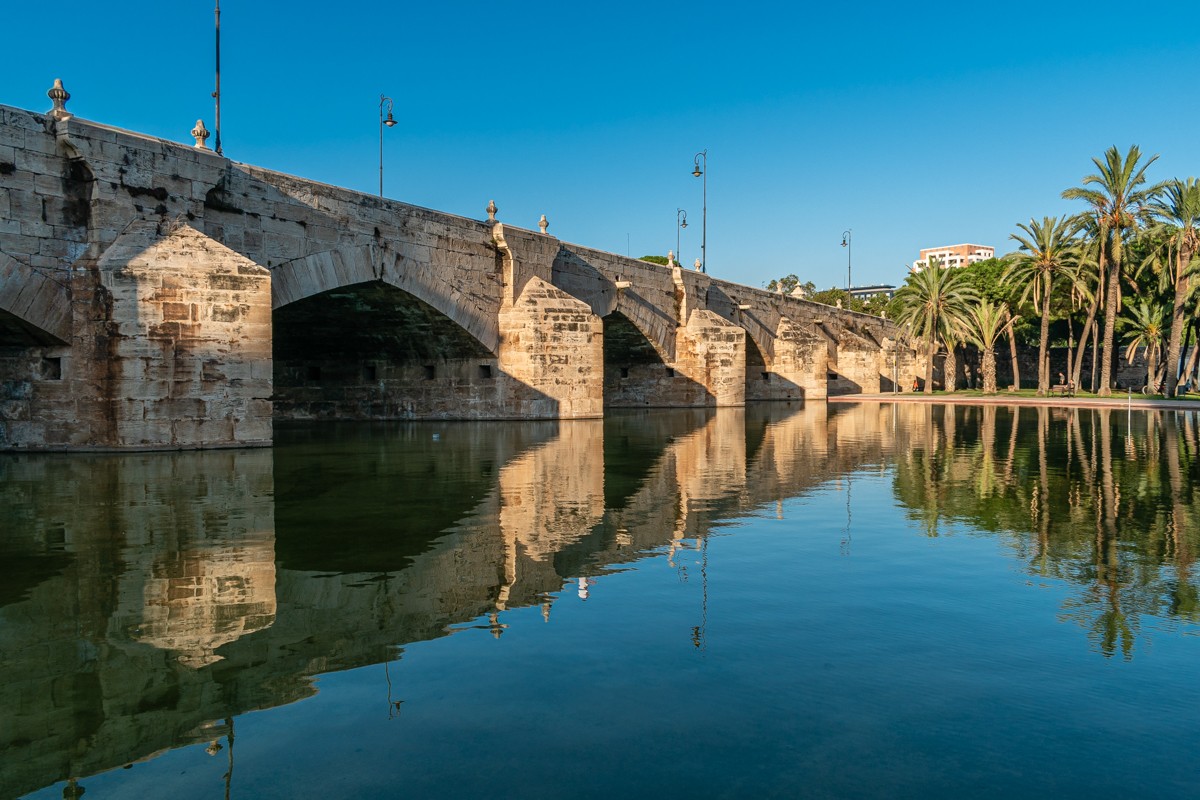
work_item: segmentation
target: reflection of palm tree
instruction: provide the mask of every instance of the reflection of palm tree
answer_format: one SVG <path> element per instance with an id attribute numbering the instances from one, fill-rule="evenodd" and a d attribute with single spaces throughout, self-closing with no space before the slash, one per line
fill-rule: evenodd
<path id="1" fill-rule="evenodd" d="M 1188 536 L 1197 530 L 1197 523 L 1190 500 L 1193 494 L 1191 482 L 1184 479 L 1180 456 L 1180 451 L 1187 446 L 1186 432 L 1179 429 L 1176 416 L 1172 415 L 1167 422 L 1167 434 L 1164 438 L 1171 502 L 1170 532 L 1176 575 L 1171 606 L 1171 615 L 1193 620 L 1200 620 L 1200 593 L 1191 582 L 1192 547 Z"/>
<path id="2" fill-rule="evenodd" d="M 1039 539 L 1039 555 L 1044 572 L 1045 560 L 1048 556 L 1050 531 L 1049 476 L 1047 449 L 1048 409 L 1044 406 L 1038 406 L 1037 411 L 1038 459 L 1039 480 L 1038 485 L 1038 502 L 1032 506 L 1034 519 Z"/>
<path id="3" fill-rule="evenodd" d="M 993 405 L 988 405 L 981 408 L 982 419 L 980 430 L 980 455 L 977 484 L 976 482 L 977 495 L 981 499 L 986 499 L 995 495 L 998 481 L 996 473 L 995 454 L 996 418 L 998 411 L 997 407 Z"/>

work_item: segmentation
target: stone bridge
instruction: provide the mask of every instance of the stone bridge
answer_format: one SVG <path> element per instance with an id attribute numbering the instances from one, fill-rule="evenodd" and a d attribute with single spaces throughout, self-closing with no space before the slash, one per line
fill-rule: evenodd
<path id="1" fill-rule="evenodd" d="M 490 203 L 487 220 L 467 219 L 236 163 L 203 148 L 153 138 L 74 118 L 59 101 L 47 115 L 0 106 L 0 449 L 162 449 L 268 445 L 274 419 L 495 419 L 588 418 L 620 406 L 738 406 L 752 400 L 819 399 L 834 393 L 875 392 L 910 382 L 920 367 L 911 348 L 897 346 L 895 328 L 885 320 L 566 243 L 548 234 L 499 222 Z"/>

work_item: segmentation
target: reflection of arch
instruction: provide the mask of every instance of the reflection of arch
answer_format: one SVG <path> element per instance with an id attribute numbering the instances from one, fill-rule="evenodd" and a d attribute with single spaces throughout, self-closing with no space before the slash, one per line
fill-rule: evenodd
<path id="1" fill-rule="evenodd" d="M 497 352 L 500 340 L 495 316 L 464 301 L 468 298 L 458 291 L 435 270 L 422 270 L 419 275 L 401 274 L 398 268 L 399 255 L 394 265 L 386 265 L 382 251 L 373 245 L 364 245 L 359 247 L 325 251 L 272 266 L 272 308 L 278 309 L 309 297 L 353 285 L 378 281 L 398 288 L 455 322 L 491 353 Z"/>
<path id="2" fill-rule="evenodd" d="M 66 279 L 56 280 L 43 271 L 29 267 L 0 252 L 0 342 L 28 345 L 66 344 L 71 338 L 70 293 Z"/>

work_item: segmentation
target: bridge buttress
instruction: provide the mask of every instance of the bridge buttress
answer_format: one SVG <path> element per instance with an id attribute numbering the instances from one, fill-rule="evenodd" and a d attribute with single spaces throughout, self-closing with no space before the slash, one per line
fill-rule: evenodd
<path id="1" fill-rule="evenodd" d="M 677 328 L 676 358 L 672 367 L 703 390 L 704 396 L 678 405 L 743 406 L 745 402 L 746 379 L 745 330 L 710 311 L 696 310 L 690 314 L 686 325 Z"/>
<path id="2" fill-rule="evenodd" d="M 540 278 L 529 279 L 515 304 L 504 304 L 499 313 L 500 342 L 498 364 L 500 371 L 511 379 L 509 393 L 504 402 L 505 412 L 517 418 L 585 418 L 603 416 L 603 323 L 586 304 Z"/>

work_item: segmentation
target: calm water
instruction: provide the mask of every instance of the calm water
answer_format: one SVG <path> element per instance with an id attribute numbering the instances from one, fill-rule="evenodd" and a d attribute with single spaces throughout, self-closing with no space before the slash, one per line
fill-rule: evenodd
<path id="1" fill-rule="evenodd" d="M 1199 420 L 1191 413 L 818 404 L 701 412 L 645 412 L 586 422 L 346 426 L 280 429 L 274 450 L 119 456 L 0 456 L 0 797 L 172 798 L 579 797 L 1195 797 L 1200 773 L 1193 754 L 1200 729 Z"/>

